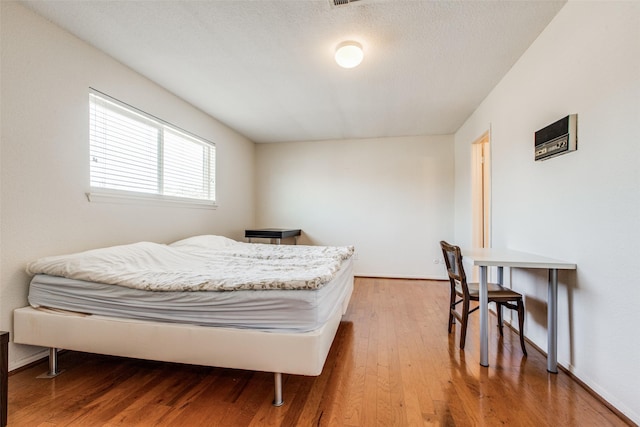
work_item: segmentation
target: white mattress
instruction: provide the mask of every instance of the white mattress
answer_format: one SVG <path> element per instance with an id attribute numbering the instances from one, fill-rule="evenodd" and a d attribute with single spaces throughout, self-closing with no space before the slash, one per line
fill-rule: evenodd
<path id="1" fill-rule="evenodd" d="M 305 332 L 314 330 L 321 326 L 337 311 L 342 309 L 343 300 L 350 295 L 353 286 L 352 263 L 350 258 L 344 261 L 339 271 L 329 283 L 318 289 L 284 290 L 278 289 L 222 291 L 168 292 L 157 292 L 38 274 L 31 281 L 28 299 L 31 306 L 42 307 L 115 317 L 210 326 L 218 326 L 280 332 Z"/>

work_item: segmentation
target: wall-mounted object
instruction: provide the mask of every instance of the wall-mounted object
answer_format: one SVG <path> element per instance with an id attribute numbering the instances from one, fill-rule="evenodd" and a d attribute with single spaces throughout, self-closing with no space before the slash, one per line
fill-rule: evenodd
<path id="1" fill-rule="evenodd" d="M 535 160 L 545 160 L 569 152 L 577 150 L 577 114 L 572 114 L 561 119 L 535 132 L 534 142 L 535 146 Z"/>

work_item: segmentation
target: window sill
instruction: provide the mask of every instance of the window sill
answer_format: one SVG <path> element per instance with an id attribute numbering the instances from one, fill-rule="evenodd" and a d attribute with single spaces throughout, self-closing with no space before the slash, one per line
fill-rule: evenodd
<path id="1" fill-rule="evenodd" d="M 177 207 L 181 207 L 203 209 L 216 209 L 217 205 L 215 201 L 183 198 L 168 196 L 121 191 L 106 191 L 102 189 L 97 189 L 93 188 L 91 192 L 85 194 L 89 202 L 127 204 L 136 204 L 150 206 Z"/>

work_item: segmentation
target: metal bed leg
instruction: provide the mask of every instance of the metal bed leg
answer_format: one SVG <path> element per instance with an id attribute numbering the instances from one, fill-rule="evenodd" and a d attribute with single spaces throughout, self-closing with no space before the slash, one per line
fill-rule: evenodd
<path id="1" fill-rule="evenodd" d="M 65 371 L 63 370 L 58 370 L 57 348 L 53 347 L 49 349 L 49 371 L 45 373 L 38 376 L 37 378 L 53 378 Z"/>
<path id="2" fill-rule="evenodd" d="M 274 386 L 275 384 L 274 397 L 273 406 L 274 406 L 278 407 L 283 405 L 284 401 L 283 402 L 282 391 L 282 374 L 280 373 L 274 373 Z"/>

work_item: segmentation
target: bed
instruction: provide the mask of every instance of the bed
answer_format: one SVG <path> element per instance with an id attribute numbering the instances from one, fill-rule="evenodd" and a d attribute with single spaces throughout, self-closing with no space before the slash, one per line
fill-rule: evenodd
<path id="1" fill-rule="evenodd" d="M 28 265 L 27 272 L 33 276 L 29 292 L 29 306 L 14 310 L 14 343 L 49 347 L 49 376 L 58 375 L 57 350 L 64 349 L 161 361 L 270 372 L 274 373 L 274 406 L 283 404 L 282 374 L 316 376 L 320 374 L 342 317 L 348 306 L 353 286 L 352 257 L 354 247 L 332 247 L 252 244 L 234 241 L 220 236 L 198 236 L 166 245 L 144 242 L 40 259 Z"/>

